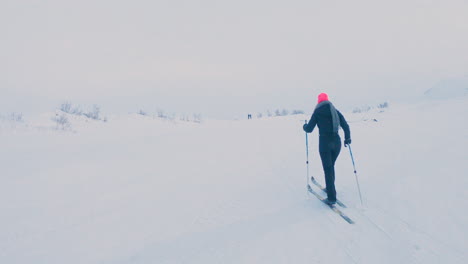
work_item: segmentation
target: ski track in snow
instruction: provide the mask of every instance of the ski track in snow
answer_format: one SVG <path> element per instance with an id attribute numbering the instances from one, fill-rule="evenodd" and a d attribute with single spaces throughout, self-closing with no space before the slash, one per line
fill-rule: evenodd
<path id="1" fill-rule="evenodd" d="M 384 110 L 357 114 L 344 113 L 351 126 L 355 160 L 364 200 L 364 207 L 360 203 L 348 149 L 343 147 L 336 166 L 338 196 L 349 208 L 341 210 L 357 223 L 350 225 L 307 192 L 304 133 L 301 128 L 306 116 L 293 116 L 244 121 L 207 121 L 203 124 L 169 122 L 138 116 L 114 117 L 107 123 L 73 121 L 73 131 L 56 131 L 48 129 L 47 118 L 25 125 L 1 124 L 0 131 L 2 140 L 0 156 L 3 160 L 0 191 L 0 263 L 332 263 L 465 263 L 467 258 L 468 213 L 461 209 L 467 208 L 466 153 L 468 128 L 454 113 L 467 114 L 467 98 L 463 97 L 446 101 L 425 102 L 414 105 L 396 105 Z M 323 184 L 324 180 L 317 148 L 317 130 L 309 136 L 311 174 Z"/>

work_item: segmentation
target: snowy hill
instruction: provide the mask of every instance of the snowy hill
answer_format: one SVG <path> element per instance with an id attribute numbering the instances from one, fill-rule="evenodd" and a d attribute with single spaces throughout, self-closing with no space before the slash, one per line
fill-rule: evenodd
<path id="1" fill-rule="evenodd" d="M 349 206 L 344 211 L 357 223 L 351 226 L 306 192 L 305 139 L 302 124 L 308 115 L 236 121 L 206 121 L 201 124 L 165 121 L 137 116 L 110 117 L 108 122 L 89 122 L 71 119 L 73 129 L 62 131 L 53 129 L 49 116 L 20 126 L 0 125 L 2 172 L 0 176 L 0 263 L 328 263 L 466 263 L 468 256 L 468 211 L 468 186 L 466 154 L 468 126 L 458 118 L 467 114 L 468 102 L 466 96 L 451 100 L 426 102 L 415 105 L 393 105 L 383 111 L 369 113 L 367 119 L 360 114 L 344 113 L 351 126 L 355 159 L 365 206 L 360 204 L 348 148 L 343 148 L 336 165 L 338 198 Z M 310 137 L 311 172 L 323 185 L 324 181 L 317 149 L 317 130 Z"/>
<path id="2" fill-rule="evenodd" d="M 435 99 L 441 99 L 443 100 L 451 98 L 463 97 L 468 95 L 468 77 L 464 78 L 454 79 L 447 79 L 439 81 L 438 83 L 428 90 L 425 93 L 426 98 Z"/>

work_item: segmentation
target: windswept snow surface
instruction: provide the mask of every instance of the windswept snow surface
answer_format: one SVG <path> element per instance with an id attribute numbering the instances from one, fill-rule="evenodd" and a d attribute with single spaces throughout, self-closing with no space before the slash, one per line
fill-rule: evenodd
<path id="1" fill-rule="evenodd" d="M 348 149 L 343 147 L 336 166 L 338 197 L 350 207 L 344 210 L 357 224 L 348 224 L 306 191 L 305 140 L 302 124 L 309 116 L 292 116 L 240 121 L 206 121 L 201 124 L 166 121 L 134 115 L 110 117 L 108 122 L 72 120 L 72 131 L 58 131 L 26 121 L 23 125 L 3 124 L 0 128 L 1 149 L 0 200 L 0 263 L 87 263 L 328 263 L 468 263 L 468 194 L 467 129 L 468 99 L 464 97 L 447 101 L 434 101 L 411 105 L 392 105 L 387 109 L 358 114 L 344 113 L 352 128 L 353 150 L 365 206 L 360 205 L 356 182 Z M 310 146 L 311 174 L 324 183 L 318 152 L 317 130 L 309 136 Z"/>

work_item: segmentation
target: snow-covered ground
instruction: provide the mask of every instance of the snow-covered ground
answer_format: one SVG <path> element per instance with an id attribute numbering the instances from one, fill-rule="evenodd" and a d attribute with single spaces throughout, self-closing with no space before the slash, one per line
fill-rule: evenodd
<path id="1" fill-rule="evenodd" d="M 468 166 L 466 150 L 468 135 L 468 100 L 467 96 L 443 101 L 429 101 L 412 105 L 396 105 L 359 114 L 344 113 L 352 129 L 352 145 L 365 206 L 360 205 L 351 159 L 347 148 L 343 148 L 336 165 L 338 197 L 350 207 L 344 210 L 357 224 L 349 225 L 306 191 L 305 140 L 302 124 L 310 115 L 269 118 L 239 121 L 206 121 L 201 124 L 169 121 L 134 115 L 109 117 L 108 123 L 77 118 L 71 120 L 72 128 L 66 131 L 54 130 L 49 114 L 25 122 L 2 121 L 0 128 L 0 263 L 87 263 L 327 263 L 468 263 Z M 323 183 L 323 175 L 317 150 L 317 130 L 310 137 L 310 172 Z"/>

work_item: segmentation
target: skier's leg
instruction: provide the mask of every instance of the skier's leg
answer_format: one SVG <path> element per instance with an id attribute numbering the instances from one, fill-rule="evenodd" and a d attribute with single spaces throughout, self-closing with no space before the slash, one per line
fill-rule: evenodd
<path id="1" fill-rule="evenodd" d="M 329 144 L 330 148 L 331 164 L 331 168 L 329 174 L 327 185 L 333 186 L 332 194 L 331 198 L 329 194 L 329 200 L 335 201 L 336 200 L 336 196 L 335 177 L 335 168 L 334 170 L 335 163 L 338 157 L 341 150 L 341 140 L 338 136 L 333 142 Z"/>
<path id="2" fill-rule="evenodd" d="M 340 153 L 341 149 L 341 140 L 339 137 L 334 143 L 332 147 L 331 153 L 332 155 L 332 162 L 333 166 L 334 166 L 337 159 Z"/>
<path id="3" fill-rule="evenodd" d="M 334 182 L 335 181 L 334 170 L 332 152 L 328 151 L 326 152 L 320 152 L 320 155 L 325 176 L 326 187 L 328 199 L 331 201 L 336 201 L 336 192 Z"/>

